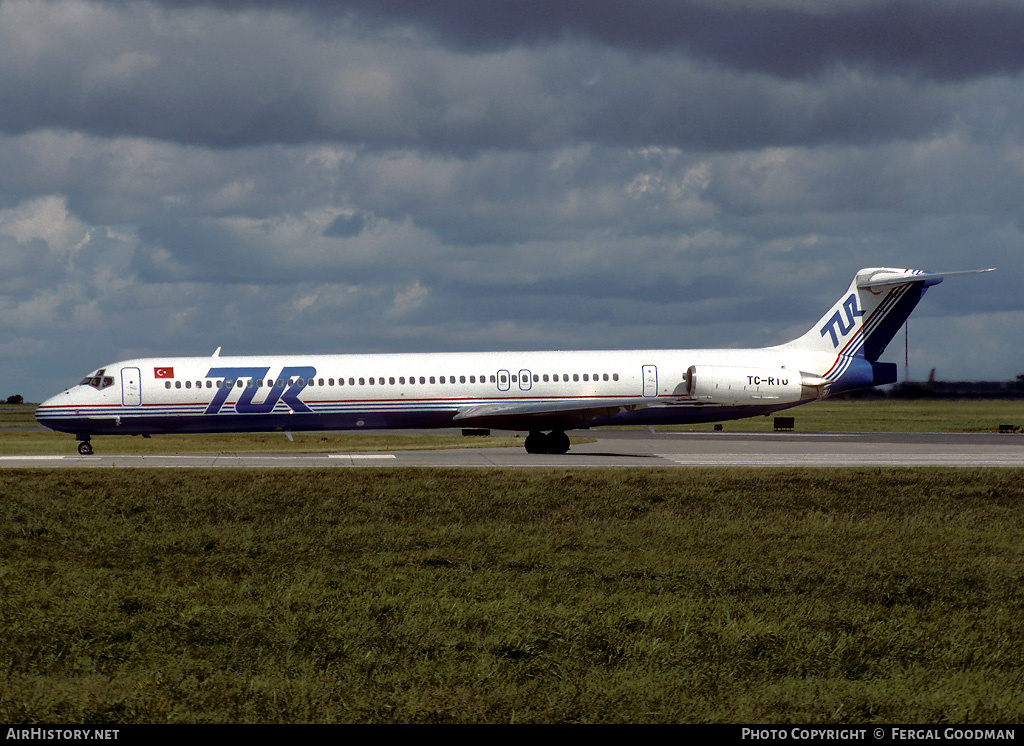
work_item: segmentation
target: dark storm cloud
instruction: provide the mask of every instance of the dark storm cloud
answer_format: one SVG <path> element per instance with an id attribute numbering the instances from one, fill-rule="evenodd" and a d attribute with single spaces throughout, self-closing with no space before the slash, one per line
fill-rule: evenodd
<path id="1" fill-rule="evenodd" d="M 962 79 L 981 75 L 1012 74 L 1024 68 L 1024 7 L 1006 2 L 919 0 L 793 3 L 663 0 L 645 0 L 639 3 L 614 0 L 395 0 L 386 3 L 379 0 L 192 0 L 192 4 L 224 8 L 254 7 L 306 13 L 375 27 L 405 25 L 426 29 L 450 45 L 471 50 L 506 48 L 511 45 L 548 43 L 569 37 L 590 39 L 606 45 L 642 52 L 671 49 L 683 51 L 731 68 L 787 77 L 813 75 L 837 64 L 874 67 L 944 79 Z"/>
<path id="2" fill-rule="evenodd" d="M 725 51 L 764 61 L 781 42 L 765 11 L 736 12 L 735 23 L 708 17 L 709 31 L 681 44 L 612 44 L 597 32 L 627 5 L 598 3 L 576 17 L 560 4 L 524 4 L 503 45 L 435 45 L 430 34 L 401 35 L 402 21 L 450 35 L 481 20 L 514 12 L 502 3 L 472 3 L 449 9 L 442 3 L 366 5 L 355 3 L 332 5 L 255 4 L 272 9 L 239 19 L 228 12 L 241 4 L 200 4 L 182 11 L 178 2 L 159 12 L 144 3 L 68 6 L 91 9 L 77 25 L 63 18 L 57 5 L 19 3 L 10 7 L 6 34 L 0 32 L 0 132 L 21 133 L 56 127 L 106 137 L 128 136 L 219 148 L 343 141 L 380 150 L 405 148 L 468 154 L 494 149 L 544 151 L 571 143 L 589 142 L 627 147 L 656 144 L 708 150 L 913 138 L 945 127 L 962 114 L 958 91 L 938 81 L 896 75 L 884 64 L 876 75 L 846 64 L 795 65 L 816 74 L 790 76 L 779 66 L 726 64 Z M 715 33 L 747 37 L 723 43 L 721 55 L 694 54 L 694 43 L 712 44 Z M 561 29 L 549 43 L 529 48 L 511 42 L 528 37 L 533 29 Z M 666 11 L 666 26 L 685 31 L 678 8 Z M 726 11 L 696 4 L 682 9 L 713 16 Z M 326 33 L 314 12 L 336 19 L 334 31 Z M 637 13 L 661 31 L 651 10 L 643 3 Z M 839 16 L 808 14 L 807 23 L 827 23 Z M 367 33 L 363 26 L 387 23 L 391 33 Z M 49 43 L 39 43 L 25 31 L 35 28 L 46 33 Z M 819 30 L 793 31 L 806 44 Z M 835 29 L 845 29 L 846 17 L 837 19 Z"/>
<path id="3" fill-rule="evenodd" d="M 104 363 L 138 354 L 253 352 L 756 346 L 801 334 L 845 290 L 854 271 L 865 266 L 906 266 L 936 271 L 1000 265 L 1002 273 L 944 283 L 921 304 L 910 340 L 968 377 L 1016 375 L 1020 355 L 1008 344 L 1024 322 L 1018 290 L 1024 231 L 1024 114 L 1021 3 L 938 0 L 708 0 L 701 2 L 351 0 L 347 2 L 0 0 L 0 370 L 53 370 L 51 382 L 24 374 L 38 397 Z M 964 355 L 947 353 L 953 339 Z"/>
<path id="4" fill-rule="evenodd" d="M 365 217 L 361 213 L 338 215 L 328 226 L 323 233 L 324 237 L 345 238 L 352 238 L 357 236 L 363 231 L 366 221 Z"/>

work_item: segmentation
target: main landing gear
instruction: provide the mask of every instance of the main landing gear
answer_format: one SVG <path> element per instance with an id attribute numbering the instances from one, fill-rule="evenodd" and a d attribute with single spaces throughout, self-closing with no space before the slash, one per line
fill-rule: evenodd
<path id="1" fill-rule="evenodd" d="M 90 440 L 88 436 L 78 436 L 79 443 L 78 448 L 79 454 L 87 456 L 93 454 L 93 448 Z"/>
<path id="2" fill-rule="evenodd" d="M 547 434 L 537 431 L 531 431 L 525 441 L 525 447 L 527 452 L 531 454 L 564 454 L 568 452 L 570 448 L 570 441 L 565 432 L 557 430 Z"/>

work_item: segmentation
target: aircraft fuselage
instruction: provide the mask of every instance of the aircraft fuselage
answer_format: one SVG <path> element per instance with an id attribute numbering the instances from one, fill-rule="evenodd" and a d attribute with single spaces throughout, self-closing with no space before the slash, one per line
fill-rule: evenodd
<path id="1" fill-rule="evenodd" d="M 494 427 L 529 430 L 624 424 L 677 423 L 715 421 L 770 412 L 802 402 L 780 399 L 785 387 L 801 380 L 801 355 L 767 350 L 647 350 L 639 351 L 547 352 L 157 358 L 129 360 L 107 365 L 81 383 L 41 404 L 37 412 L 38 420 L 49 428 L 79 435 L 184 433 L 468 427 Z M 686 373 L 692 366 L 726 366 L 754 370 L 745 379 L 752 396 L 746 403 L 731 406 L 686 398 Z M 495 410 L 456 420 L 460 413 L 497 405 L 514 408 L 507 413 Z M 95 378 L 108 379 L 108 386 L 92 385 Z"/>
<path id="2" fill-rule="evenodd" d="M 931 273 L 905 269 L 873 268 L 859 270 L 848 289 L 804 335 L 785 344 L 755 349 L 652 350 L 319 355 L 219 357 L 165 357 L 128 360 L 107 365 L 39 406 L 36 419 L 49 428 L 77 435 L 82 453 L 91 453 L 91 435 L 130 434 L 432 428 L 494 428 L 530 431 L 525 445 L 529 452 L 564 453 L 570 446 L 565 430 L 610 425 L 678 424 L 721 421 L 766 414 L 853 389 L 895 382 L 897 366 L 877 360 L 929 287 L 949 276 L 987 271 Z"/>

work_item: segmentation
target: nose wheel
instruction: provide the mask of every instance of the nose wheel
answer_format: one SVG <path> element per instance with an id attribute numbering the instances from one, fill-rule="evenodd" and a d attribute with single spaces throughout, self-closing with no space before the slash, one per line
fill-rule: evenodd
<path id="1" fill-rule="evenodd" d="M 93 455 L 93 449 L 90 441 L 86 440 L 79 443 L 78 447 L 78 451 L 80 455 Z"/>

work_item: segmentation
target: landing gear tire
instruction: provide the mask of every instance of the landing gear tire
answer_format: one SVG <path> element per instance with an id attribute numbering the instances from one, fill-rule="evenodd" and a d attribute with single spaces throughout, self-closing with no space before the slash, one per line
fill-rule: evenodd
<path id="1" fill-rule="evenodd" d="M 526 451 L 531 454 L 564 454 L 568 452 L 570 448 L 570 441 L 567 435 L 561 431 L 554 431 L 549 434 L 534 431 L 529 434 L 524 443 Z"/>
<path id="2" fill-rule="evenodd" d="M 549 435 L 550 443 L 551 443 L 549 453 L 558 454 L 566 454 L 570 449 L 570 441 L 567 435 L 561 431 L 554 431 Z"/>
<path id="3" fill-rule="evenodd" d="M 84 441 L 78 444 L 78 451 L 80 455 L 93 455 L 93 449 L 90 441 Z"/>
<path id="4" fill-rule="evenodd" d="M 530 454 L 544 453 L 543 444 L 545 437 L 542 433 L 536 432 L 530 432 L 524 442 L 525 450 Z"/>

